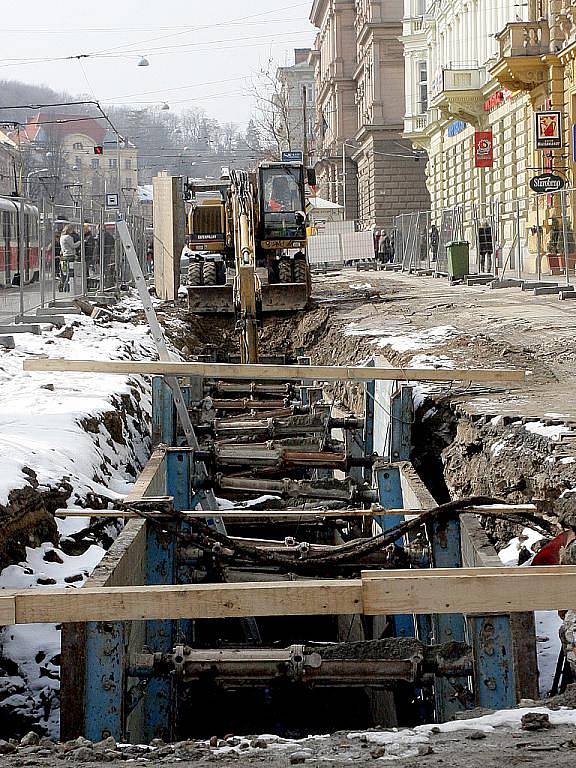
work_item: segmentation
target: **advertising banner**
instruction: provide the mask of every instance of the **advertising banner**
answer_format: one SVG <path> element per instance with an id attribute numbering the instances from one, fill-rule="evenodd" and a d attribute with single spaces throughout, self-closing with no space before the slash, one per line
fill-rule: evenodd
<path id="1" fill-rule="evenodd" d="M 483 168 L 492 167 L 494 158 L 493 145 L 493 135 L 491 131 L 476 131 L 474 137 L 474 164 L 476 168 Z"/>

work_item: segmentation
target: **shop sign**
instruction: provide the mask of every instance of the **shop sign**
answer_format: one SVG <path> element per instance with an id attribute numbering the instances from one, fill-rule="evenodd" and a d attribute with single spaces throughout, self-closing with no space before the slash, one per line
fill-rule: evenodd
<path id="1" fill-rule="evenodd" d="M 551 173 L 544 173 L 533 177 L 529 183 L 532 190 L 537 193 L 552 193 L 557 192 L 563 189 L 565 185 L 565 180 L 561 176 Z"/>
<path id="2" fill-rule="evenodd" d="M 535 113 L 534 118 L 535 149 L 558 149 L 562 148 L 562 113 L 559 111 L 543 111 Z"/>
<path id="3" fill-rule="evenodd" d="M 474 166 L 477 168 L 485 168 L 493 166 L 494 153 L 493 152 L 493 135 L 492 131 L 476 131 L 474 137 Z"/>
<path id="4" fill-rule="evenodd" d="M 457 135 L 463 131 L 467 128 L 467 124 L 463 121 L 459 120 L 455 120 L 449 125 L 447 129 L 447 133 L 448 137 L 452 137 Z"/>
<path id="5" fill-rule="evenodd" d="M 512 92 L 507 89 L 503 89 L 495 92 L 485 101 L 483 107 L 484 111 L 488 112 L 500 105 L 505 101 L 509 100 L 512 96 Z"/>

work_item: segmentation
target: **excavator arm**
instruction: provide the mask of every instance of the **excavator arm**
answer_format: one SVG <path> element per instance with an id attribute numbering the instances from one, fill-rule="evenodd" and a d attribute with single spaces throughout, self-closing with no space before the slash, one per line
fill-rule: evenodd
<path id="1" fill-rule="evenodd" d="M 240 335 L 241 363 L 258 363 L 258 328 L 262 302 L 262 293 L 261 284 L 256 271 L 256 248 L 255 217 L 256 193 L 246 171 L 233 171 L 231 175 L 231 196 L 235 246 L 236 273 L 233 291 L 234 304 L 237 320 L 237 329 Z"/>

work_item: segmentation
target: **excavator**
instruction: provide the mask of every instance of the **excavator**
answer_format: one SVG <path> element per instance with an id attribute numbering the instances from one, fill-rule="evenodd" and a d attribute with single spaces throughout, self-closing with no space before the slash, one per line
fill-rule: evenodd
<path id="1" fill-rule="evenodd" d="M 188 309 L 194 313 L 234 313 L 241 340 L 241 363 L 258 363 L 258 331 L 264 313 L 291 312 L 305 309 L 311 294 L 311 278 L 306 253 L 307 238 L 305 206 L 305 182 L 303 165 L 295 163 L 262 162 L 256 173 L 232 170 L 217 184 L 188 184 L 186 197 L 190 207 L 187 224 L 188 247 L 191 252 L 188 273 Z"/>

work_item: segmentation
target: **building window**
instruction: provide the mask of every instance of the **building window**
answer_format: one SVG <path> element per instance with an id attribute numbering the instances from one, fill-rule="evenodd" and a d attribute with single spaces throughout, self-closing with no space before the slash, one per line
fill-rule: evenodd
<path id="1" fill-rule="evenodd" d="M 116 158 L 110 158 L 108 162 L 109 168 L 112 169 L 116 169 L 118 166 L 118 162 Z"/>
<path id="2" fill-rule="evenodd" d="M 82 142 L 77 142 L 73 144 L 73 149 L 77 151 L 81 151 L 84 149 L 83 144 Z"/>
<path id="3" fill-rule="evenodd" d="M 131 158 L 127 158 L 126 160 L 125 158 L 125 169 L 127 170 L 131 170 L 132 168 L 132 160 Z"/>
<path id="4" fill-rule="evenodd" d="M 417 108 L 419 114 L 425 114 L 428 108 L 428 76 L 427 61 L 420 61 L 417 65 L 417 78 L 418 82 L 417 84 L 418 88 L 417 93 Z"/>
<path id="5" fill-rule="evenodd" d="M 424 16 L 426 13 L 427 0 L 416 0 L 416 16 Z"/>
<path id="6" fill-rule="evenodd" d="M 97 170 L 99 167 L 99 159 L 97 158 L 93 158 L 91 161 L 91 168 L 95 170 Z"/>
<path id="7" fill-rule="evenodd" d="M 132 179 L 131 177 L 126 177 L 124 181 L 125 185 L 125 189 L 126 188 L 129 190 L 133 188 Z"/>
<path id="8" fill-rule="evenodd" d="M 75 158 L 75 166 L 78 166 L 76 167 L 81 168 L 82 164 L 82 160 L 81 157 L 77 156 Z"/>

